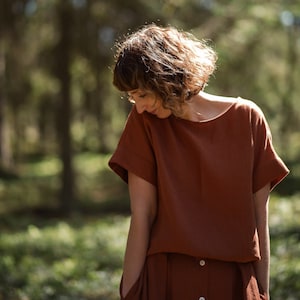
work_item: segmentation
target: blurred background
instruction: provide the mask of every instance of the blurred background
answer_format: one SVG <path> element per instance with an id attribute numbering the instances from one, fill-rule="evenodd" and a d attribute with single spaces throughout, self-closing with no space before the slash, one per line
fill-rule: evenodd
<path id="1" fill-rule="evenodd" d="M 272 192 L 270 211 L 271 240 L 272 244 L 271 295 L 274 300 L 300 299 L 300 83 L 300 3 L 296 0 L 283 1 L 198 0 L 0 0 L 0 300 L 77 299 L 118 299 L 118 290 L 129 217 L 128 197 L 126 187 L 107 167 L 107 162 L 117 143 L 130 107 L 111 84 L 115 41 L 145 24 L 154 22 L 160 25 L 172 25 L 191 32 L 199 38 L 207 39 L 219 55 L 218 68 L 206 90 L 212 93 L 230 96 L 239 96 L 253 100 L 263 109 L 272 131 L 274 147 L 291 170 L 291 175 Z"/>

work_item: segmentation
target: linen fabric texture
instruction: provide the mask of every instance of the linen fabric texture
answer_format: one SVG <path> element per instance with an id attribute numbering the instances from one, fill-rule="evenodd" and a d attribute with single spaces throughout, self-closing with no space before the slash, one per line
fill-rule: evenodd
<path id="1" fill-rule="evenodd" d="M 152 228 L 148 252 L 148 256 L 163 253 L 175 253 L 225 262 L 246 263 L 260 259 L 259 243 L 256 226 L 253 194 L 270 182 L 272 190 L 288 173 L 288 169 L 273 148 L 270 130 L 265 118 L 259 107 L 251 101 L 238 97 L 227 111 L 213 119 L 201 122 L 195 122 L 171 116 L 165 119 L 160 119 L 146 112 L 138 114 L 134 106 L 128 118 L 116 150 L 110 160 L 109 165 L 124 181 L 128 182 L 128 172 L 134 173 L 157 187 L 157 216 Z"/>
<path id="2" fill-rule="evenodd" d="M 241 263 L 225 262 L 214 260 L 204 260 L 189 256 L 173 253 L 162 253 L 148 256 L 139 278 L 129 291 L 125 297 L 122 296 L 122 282 L 121 281 L 120 290 L 121 300 L 143 300 L 147 299 L 164 300 L 218 300 L 222 299 L 229 300 L 267 300 L 267 296 L 261 292 L 257 283 L 252 263 Z M 200 265 L 199 262 L 206 262 Z"/>

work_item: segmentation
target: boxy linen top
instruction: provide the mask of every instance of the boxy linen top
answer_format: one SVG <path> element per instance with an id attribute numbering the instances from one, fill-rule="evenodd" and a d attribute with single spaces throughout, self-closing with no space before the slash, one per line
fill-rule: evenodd
<path id="1" fill-rule="evenodd" d="M 151 233 L 148 255 L 165 252 L 177 253 L 217 260 L 241 262 L 250 262 L 260 258 L 259 244 L 256 225 L 253 194 L 270 182 L 272 190 L 288 173 L 288 169 L 276 153 L 272 145 L 270 130 L 263 114 L 259 107 L 251 101 L 237 98 L 227 111 L 208 121 L 196 122 L 178 118 L 172 115 L 164 119 L 160 119 L 146 112 L 138 114 L 134 106 L 128 118 L 116 150 L 110 160 L 109 165 L 124 181 L 128 182 L 128 170 L 157 187 L 157 214 Z"/>

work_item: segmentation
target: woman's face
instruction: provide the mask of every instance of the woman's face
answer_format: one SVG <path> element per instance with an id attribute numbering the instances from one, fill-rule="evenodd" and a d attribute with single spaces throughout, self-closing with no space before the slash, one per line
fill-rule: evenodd
<path id="1" fill-rule="evenodd" d="M 169 117 L 171 114 L 171 110 L 167 109 L 162 106 L 162 100 L 156 95 L 153 92 L 145 90 L 140 89 L 136 89 L 128 92 L 129 100 L 130 102 L 135 104 L 138 113 L 148 112 L 148 113 L 152 114 L 161 119 Z"/>

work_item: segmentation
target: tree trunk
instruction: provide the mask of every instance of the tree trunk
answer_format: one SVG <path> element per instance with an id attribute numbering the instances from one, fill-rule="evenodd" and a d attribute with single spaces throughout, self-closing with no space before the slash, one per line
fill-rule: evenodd
<path id="1" fill-rule="evenodd" d="M 281 112 L 280 135 L 281 148 L 284 156 L 289 158 L 290 154 L 291 147 L 287 147 L 287 145 L 291 145 L 291 132 L 300 126 L 299 125 L 298 117 L 295 113 L 293 99 L 295 95 L 297 84 L 295 79 L 296 77 L 296 72 L 299 67 L 298 63 L 297 50 L 297 28 L 292 26 L 287 31 L 288 43 L 286 64 L 287 68 L 286 73 L 286 80 L 285 89 L 281 97 Z"/>
<path id="2" fill-rule="evenodd" d="M 72 9 L 67 0 L 62 0 L 59 4 L 59 10 L 58 14 L 59 18 L 59 27 L 61 36 L 59 41 L 57 54 L 58 72 L 58 76 L 60 80 L 61 88 L 61 94 L 58 114 L 59 122 L 58 131 L 60 151 L 60 155 L 63 167 L 61 177 L 61 185 L 60 201 L 62 212 L 68 214 L 71 212 L 74 207 L 74 175 L 72 161 L 72 140 L 70 126 L 71 128 L 72 105 L 71 101 L 70 88 L 71 77 L 70 72 L 72 42 L 71 37 Z"/>
<path id="3" fill-rule="evenodd" d="M 0 169 L 9 170 L 12 166 L 12 158 L 9 135 L 9 129 L 7 119 L 6 95 L 5 80 L 6 74 L 5 76 L 6 70 L 6 60 L 5 45 L 2 44 L 0 48 Z"/>

